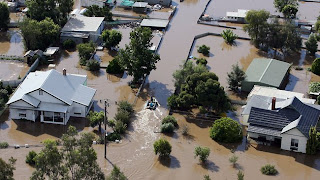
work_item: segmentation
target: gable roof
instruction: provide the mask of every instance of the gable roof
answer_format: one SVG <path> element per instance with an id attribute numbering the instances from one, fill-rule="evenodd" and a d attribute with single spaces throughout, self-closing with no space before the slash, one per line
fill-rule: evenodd
<path id="1" fill-rule="evenodd" d="M 169 22 L 169 20 L 161 19 L 143 19 L 140 25 L 143 27 L 147 27 L 160 28 L 166 28 L 168 26 Z"/>
<path id="2" fill-rule="evenodd" d="M 72 17 L 71 17 L 62 29 L 61 32 L 96 32 L 99 28 L 102 23 L 103 23 L 104 19 L 104 17 L 88 17 L 80 15 L 76 15 Z"/>
<path id="3" fill-rule="evenodd" d="M 282 81 L 285 76 L 291 65 L 288 63 L 281 61 L 273 59 L 259 58 L 255 58 L 251 63 L 248 68 L 246 72 L 246 79 L 243 81 L 252 82 L 258 82 L 269 85 L 274 87 L 278 87 L 280 86 Z"/>
<path id="4" fill-rule="evenodd" d="M 91 102 L 92 98 L 94 95 L 96 91 L 95 89 L 82 85 L 79 85 L 77 89 L 74 93 L 72 98 L 70 99 L 80 104 L 88 106 Z"/>
<path id="5" fill-rule="evenodd" d="M 82 90 L 82 91 L 78 93 L 85 92 L 84 88 L 89 88 L 91 93 L 94 89 L 85 86 L 83 87 L 80 86 L 86 82 L 87 78 L 85 75 L 68 74 L 65 76 L 61 73 L 53 69 L 45 72 L 39 71 L 33 72 L 28 75 L 23 82 L 19 85 L 17 89 L 13 95 L 7 103 L 10 104 L 19 100 L 22 99 L 33 105 L 35 105 L 39 102 L 34 98 L 29 95 L 28 94 L 36 90 L 41 89 L 46 92 L 69 105 L 71 105 L 73 101 L 72 99 L 79 86 Z M 92 98 L 94 94 L 90 93 L 85 93 L 77 96 L 84 96 L 83 98 L 87 99 Z"/>

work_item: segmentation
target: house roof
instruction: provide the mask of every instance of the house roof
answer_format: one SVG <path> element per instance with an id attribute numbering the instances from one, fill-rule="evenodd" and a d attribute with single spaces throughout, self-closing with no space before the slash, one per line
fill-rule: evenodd
<path id="1" fill-rule="evenodd" d="M 91 88 L 82 85 L 86 83 L 87 77 L 83 75 L 68 74 L 65 76 L 61 73 L 53 69 L 46 72 L 41 71 L 31 72 L 19 86 L 13 95 L 10 99 L 7 104 L 10 104 L 17 101 L 21 99 L 25 100 L 34 105 L 37 103 L 34 99 L 30 98 L 28 94 L 36 90 L 41 89 L 44 91 L 69 105 L 73 104 L 73 98 L 78 101 L 82 104 L 88 105 L 87 99 L 92 99 L 94 95 L 93 90 L 95 93 L 95 90 Z M 79 96 L 84 96 L 80 99 Z"/>
<path id="2" fill-rule="evenodd" d="M 236 17 L 245 18 L 246 15 L 249 10 L 238 9 L 238 11 L 236 12 L 227 12 L 226 15 L 228 17 Z"/>
<path id="3" fill-rule="evenodd" d="M 248 68 L 246 72 L 246 79 L 243 81 L 250 82 L 259 82 L 265 84 L 267 84 L 274 87 L 278 87 L 280 86 L 282 81 L 289 69 L 291 65 L 288 63 L 273 59 L 259 58 L 255 58 L 251 63 Z"/>
<path id="4" fill-rule="evenodd" d="M 21 99 L 33 106 L 36 107 L 39 105 L 40 101 L 37 99 L 27 94 L 24 94 Z"/>
<path id="5" fill-rule="evenodd" d="M 94 95 L 96 91 L 95 89 L 82 85 L 79 85 L 79 86 L 76 91 L 75 91 L 73 95 L 72 100 L 80 104 L 88 106 L 91 102 L 92 98 Z"/>
<path id="6" fill-rule="evenodd" d="M 57 52 L 59 51 L 59 47 L 51 47 L 47 48 L 45 52 L 43 54 L 47 56 L 49 56 L 53 55 Z"/>
<path id="7" fill-rule="evenodd" d="M 61 32 L 96 32 L 99 28 L 102 23 L 103 23 L 104 19 L 104 17 L 88 17 L 80 15 L 74 15 L 76 16 L 72 16 L 62 29 Z"/>
<path id="8" fill-rule="evenodd" d="M 144 8 L 149 4 L 146 2 L 135 2 L 132 6 L 132 7 L 139 8 Z"/>
<path id="9" fill-rule="evenodd" d="M 58 104 L 53 103 L 41 102 L 38 108 L 37 109 L 37 110 L 42 111 L 57 112 L 66 113 L 68 109 L 68 106 L 64 105 Z"/>
<path id="10" fill-rule="evenodd" d="M 245 115 L 250 114 L 251 108 L 253 107 L 263 109 L 271 109 L 272 101 L 273 97 L 264 96 L 258 95 L 253 95 L 247 103 L 244 108 L 243 112 L 240 114 Z M 280 108 L 283 107 L 282 104 L 283 101 L 285 101 L 285 99 L 277 98 L 276 101 L 276 108 Z"/>
<path id="11" fill-rule="evenodd" d="M 251 132 L 261 134 L 274 136 L 279 137 L 281 137 L 281 131 L 279 130 L 268 128 L 263 127 L 255 125 L 250 125 L 247 130 L 249 132 Z"/>
<path id="12" fill-rule="evenodd" d="M 143 19 L 140 25 L 143 27 L 147 27 L 162 28 L 166 28 L 168 26 L 169 22 L 169 20 L 159 19 Z"/>

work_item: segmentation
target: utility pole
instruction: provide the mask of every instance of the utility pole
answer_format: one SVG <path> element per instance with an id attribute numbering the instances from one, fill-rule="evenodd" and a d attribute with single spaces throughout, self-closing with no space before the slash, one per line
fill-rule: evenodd
<path id="1" fill-rule="evenodd" d="M 104 101 L 104 127 L 105 131 L 104 138 L 104 158 L 107 159 L 106 155 L 107 147 L 106 149 L 107 143 L 107 138 L 106 140 L 107 136 L 107 107 L 109 107 L 108 99 L 107 99 L 105 100 Z"/>

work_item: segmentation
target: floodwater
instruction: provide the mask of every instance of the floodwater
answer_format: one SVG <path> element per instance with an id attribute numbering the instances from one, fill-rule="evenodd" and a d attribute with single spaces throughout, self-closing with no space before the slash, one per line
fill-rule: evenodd
<path id="1" fill-rule="evenodd" d="M 18 29 L 10 29 L 6 32 L 0 32 L 0 54 L 8 55 L 23 56 L 24 52 L 24 48 L 23 39 Z"/>
<path id="2" fill-rule="evenodd" d="M 4 81 L 11 80 L 17 80 L 20 75 L 21 78 L 24 77 L 29 68 L 27 64 L 19 61 L 4 60 L 0 60 L 0 80 L 6 80 Z"/>

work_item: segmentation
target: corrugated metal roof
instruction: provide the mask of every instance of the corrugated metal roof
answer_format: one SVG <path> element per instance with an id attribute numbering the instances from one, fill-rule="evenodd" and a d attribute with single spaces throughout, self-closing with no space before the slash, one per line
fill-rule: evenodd
<path id="1" fill-rule="evenodd" d="M 96 90 L 92 88 L 86 86 L 80 85 L 77 89 L 72 98 L 72 100 L 78 103 L 82 104 L 86 106 L 89 106 L 93 97 L 95 94 Z"/>
<path id="2" fill-rule="evenodd" d="M 250 125 L 248 128 L 247 132 L 257 133 L 258 134 L 269 135 L 277 137 L 281 137 L 281 131 L 269 128 L 266 128 L 258 126 Z"/>
<path id="3" fill-rule="evenodd" d="M 137 8 L 141 8 L 141 7 L 145 8 L 148 4 L 147 2 L 136 2 L 131 6 Z"/>
<path id="4" fill-rule="evenodd" d="M 37 107 L 39 105 L 40 101 L 37 99 L 29 95 L 26 94 L 22 96 L 22 100 L 23 100 L 28 103 L 35 107 Z"/>
<path id="5" fill-rule="evenodd" d="M 143 19 L 140 25 L 143 27 L 149 27 L 162 28 L 166 28 L 169 22 L 169 20 L 159 19 Z"/>
<path id="6" fill-rule="evenodd" d="M 61 32 L 96 32 L 99 28 L 102 23 L 103 23 L 104 19 L 104 17 L 88 17 L 80 15 L 76 15 L 73 17 L 71 17 L 62 29 Z"/>
<path id="7" fill-rule="evenodd" d="M 38 108 L 36 109 L 39 111 L 44 111 L 55 112 L 59 112 L 66 113 L 68 109 L 68 106 L 64 105 L 58 104 L 53 103 L 41 102 Z"/>

